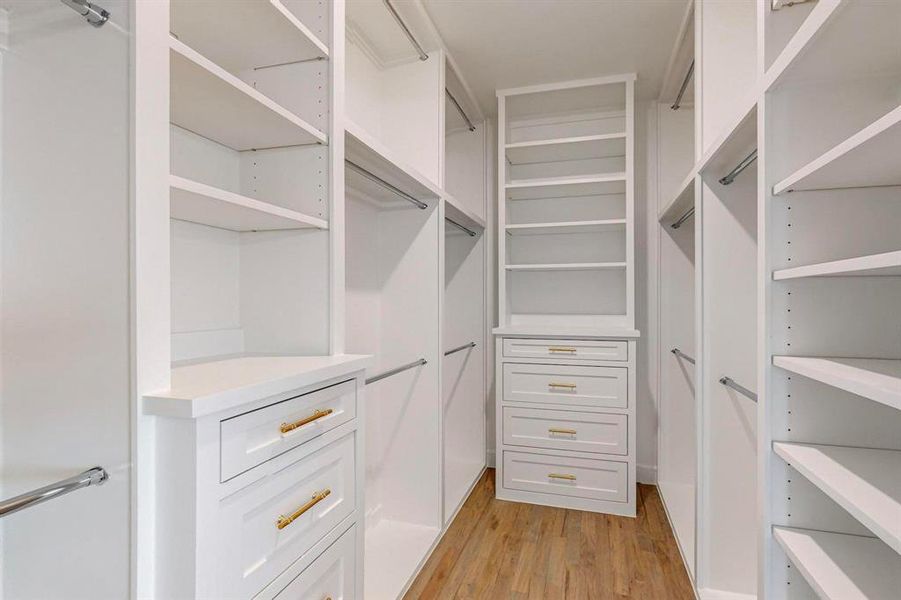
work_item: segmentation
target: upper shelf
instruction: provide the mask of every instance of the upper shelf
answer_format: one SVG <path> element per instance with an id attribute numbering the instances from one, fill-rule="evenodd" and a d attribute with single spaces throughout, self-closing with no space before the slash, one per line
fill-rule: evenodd
<path id="1" fill-rule="evenodd" d="M 901 571 L 901 557 L 875 538 L 820 531 L 778 527 L 773 527 L 773 534 L 786 554 L 820 598 L 827 600 L 892 600 L 897 598 L 898 588 L 898 575 Z"/>
<path id="2" fill-rule="evenodd" d="M 777 270 L 773 274 L 773 280 L 784 280 L 811 277 L 846 276 L 901 276 L 901 250 L 827 262 L 803 266 Z"/>
<path id="3" fill-rule="evenodd" d="M 510 235 L 545 234 L 593 233 L 624 230 L 627 219 L 606 219 L 604 220 L 576 221 L 537 223 L 510 224 L 506 226 L 506 230 Z"/>
<path id="4" fill-rule="evenodd" d="M 170 36 L 170 74 L 171 82 L 170 121 L 180 127 L 239 151 L 279 147 L 327 143 L 326 135 L 296 115 L 284 108 L 175 38 Z"/>
<path id="5" fill-rule="evenodd" d="M 575 160 L 607 158 L 625 155 L 626 133 L 619 133 L 594 135 L 512 143 L 506 145 L 506 156 L 511 165 L 517 165 Z"/>
<path id="6" fill-rule="evenodd" d="M 662 224 L 667 225 L 671 225 L 677 221 L 689 211 L 694 206 L 695 202 L 694 193 L 696 172 L 692 168 L 692 172 L 684 179 L 675 196 L 658 214 L 658 221 Z"/>
<path id="7" fill-rule="evenodd" d="M 626 269 L 627 265 L 625 262 L 601 262 L 596 263 L 559 263 L 537 264 L 506 264 L 505 269 L 509 271 L 583 271 L 606 270 L 613 270 Z"/>
<path id="8" fill-rule="evenodd" d="M 788 191 L 795 191 L 901 185 L 901 105 L 801 168 L 774 186 L 773 193 L 778 194 Z"/>
<path id="9" fill-rule="evenodd" d="M 225 69 L 234 73 L 255 68 L 329 57 L 329 51 L 325 44 L 279 0 L 208 2 L 200 2 L 196 0 L 171 0 L 171 30 L 173 34 Z"/>
<path id="10" fill-rule="evenodd" d="M 773 356 L 773 365 L 820 382 L 895 408 L 901 410 L 901 359 L 865 359 L 783 356 Z"/>
<path id="11" fill-rule="evenodd" d="M 449 219 L 460 225 L 469 229 L 477 233 L 485 228 L 485 223 L 484 219 L 465 206 L 457 199 L 445 191 L 443 195 L 445 202 L 445 218 Z"/>
<path id="12" fill-rule="evenodd" d="M 579 177 L 559 177 L 553 178 L 512 181 L 505 185 L 507 199 L 512 200 L 562 198 L 571 197 L 620 194 L 625 194 L 626 180 L 626 173 L 614 173 L 602 175 Z"/>
<path id="13" fill-rule="evenodd" d="M 877 449 L 779 442 L 775 442 L 772 447 L 778 455 L 897 552 L 901 554 L 901 480 L 898 476 L 901 471 L 901 451 Z"/>
<path id="14" fill-rule="evenodd" d="M 295 211 L 174 175 L 170 175 L 170 217 L 176 219 L 239 232 L 256 231 L 289 230 L 304 228 L 328 229 L 328 223 L 324 220 Z"/>

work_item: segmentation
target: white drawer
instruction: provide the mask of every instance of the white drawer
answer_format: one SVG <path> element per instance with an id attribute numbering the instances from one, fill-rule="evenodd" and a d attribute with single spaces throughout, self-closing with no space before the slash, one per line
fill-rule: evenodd
<path id="1" fill-rule="evenodd" d="M 626 341 L 606 340 L 564 340 L 505 338 L 503 344 L 503 353 L 505 357 L 516 358 L 546 358 L 550 357 L 583 360 L 610 361 L 628 361 L 628 345 Z"/>
<path id="2" fill-rule="evenodd" d="M 355 433 L 350 434 L 290 464 L 281 470 L 237 492 L 221 501 L 216 527 L 222 531 L 221 543 L 229 561 L 221 571 L 229 574 L 225 589 L 237 591 L 234 595 L 247 598 L 257 593 L 340 522 L 353 513 L 356 501 L 354 466 Z"/>
<path id="3" fill-rule="evenodd" d="M 356 383 L 351 380 L 285 400 L 220 422 L 221 456 L 220 481 L 225 481 L 354 418 L 356 409 Z"/>
<path id="4" fill-rule="evenodd" d="M 628 502 L 628 478 L 627 463 L 594 459 L 565 457 L 544 455 L 535 453 L 505 451 L 503 458 L 503 486 L 508 489 L 617 502 Z"/>
<path id="5" fill-rule="evenodd" d="M 570 406 L 583 406 L 615 408 L 628 408 L 628 369 L 624 367 L 602 367 L 509 363 L 503 363 L 503 397 L 505 401 L 512 402 L 556 404 Z"/>
<path id="6" fill-rule="evenodd" d="M 505 444 L 511 445 L 574 451 L 622 455 L 628 454 L 628 416 L 619 414 L 591 413 L 511 407 L 503 407 L 503 440 Z"/>
<path id="7" fill-rule="evenodd" d="M 347 531 L 321 554 L 314 562 L 303 571 L 274 597 L 280 600 L 323 600 L 327 599 L 338 600 L 352 600 L 355 596 L 354 592 L 355 562 L 355 525 Z"/>

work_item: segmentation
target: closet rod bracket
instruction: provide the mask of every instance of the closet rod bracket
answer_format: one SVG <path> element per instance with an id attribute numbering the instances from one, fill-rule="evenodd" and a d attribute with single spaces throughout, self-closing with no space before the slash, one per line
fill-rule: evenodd
<path id="1" fill-rule="evenodd" d="M 696 364 L 695 359 L 689 356 L 683 352 L 678 348 L 673 348 L 670 352 L 676 356 L 685 360 L 691 364 Z"/>
<path id="2" fill-rule="evenodd" d="M 725 386 L 733 389 L 755 402 L 758 402 L 758 398 L 757 394 L 735 382 L 732 378 L 725 376 L 719 379 L 719 382 Z"/>
<path id="3" fill-rule="evenodd" d="M 720 184 L 725 186 L 733 183 L 736 177 L 753 163 L 757 158 L 757 149 L 755 149 L 734 168 L 726 175 L 718 180 Z"/>
<path id="4" fill-rule="evenodd" d="M 97 28 L 101 27 L 110 19 L 110 13 L 101 7 L 91 3 L 87 0 L 59 0 L 65 5 L 71 8 L 83 17 L 91 25 Z"/>

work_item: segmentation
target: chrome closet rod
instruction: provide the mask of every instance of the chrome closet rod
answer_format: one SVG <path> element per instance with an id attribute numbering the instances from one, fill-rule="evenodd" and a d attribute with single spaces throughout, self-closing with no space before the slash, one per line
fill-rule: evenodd
<path id="1" fill-rule="evenodd" d="M 458 223 L 449 217 L 445 217 L 445 220 L 454 226 L 461 230 L 465 232 L 471 237 L 477 236 L 476 232 Z"/>
<path id="2" fill-rule="evenodd" d="M 423 61 L 427 60 L 429 57 L 398 13 L 389 0 L 383 0 L 385 5 L 392 15 L 400 27 L 419 55 L 419 59 Z"/>
<path id="3" fill-rule="evenodd" d="M 720 383 L 737 391 L 750 399 L 756 403 L 758 400 L 758 396 L 753 392 L 737 383 L 730 377 L 724 376 L 719 381 Z"/>
<path id="4" fill-rule="evenodd" d="M 450 355 L 467 349 L 476 347 L 476 342 L 473 341 L 468 343 L 444 352 L 444 356 L 448 356 Z"/>
<path id="5" fill-rule="evenodd" d="M 381 373 L 366 379 L 365 384 L 370 384 L 397 374 L 415 367 L 427 364 L 427 359 L 422 358 L 410 363 Z"/>
<path id="6" fill-rule="evenodd" d="M 687 211 L 675 222 L 670 226 L 675 229 L 680 228 L 682 224 L 695 214 L 695 207 L 692 207 Z"/>
<path id="7" fill-rule="evenodd" d="M 91 25 L 98 28 L 103 26 L 110 19 L 110 13 L 106 10 L 86 0 L 60 0 L 61 3 L 67 6 L 75 11 L 84 18 Z"/>
<path id="8" fill-rule="evenodd" d="M 475 131 L 476 127 L 475 126 L 467 115 L 462 107 L 447 87 L 445 90 L 446 94 L 458 111 L 466 123 L 470 132 Z"/>
<path id="9" fill-rule="evenodd" d="M 718 180 L 721 185 L 729 185 L 733 183 L 734 179 L 757 159 L 757 149 L 755 149 L 746 157 L 731 171 L 725 176 Z"/>
<path id="10" fill-rule="evenodd" d="M 679 348 L 673 348 L 670 352 L 678 357 L 682 358 L 688 362 L 692 364 L 696 364 L 695 359 L 682 352 Z"/>
<path id="11" fill-rule="evenodd" d="M 694 59 L 692 59 L 674 103 L 670 106 L 672 110 L 678 110 L 681 105 L 681 101 L 693 73 L 695 63 Z"/>
<path id="12" fill-rule="evenodd" d="M 77 475 L 14 497 L 0 502 L 0 518 L 30 507 L 64 495 L 79 489 L 93 485 L 102 485 L 109 477 L 104 468 L 98 466 L 87 470 Z"/>
<path id="13" fill-rule="evenodd" d="M 428 208 L 428 204 L 424 203 L 407 193 L 374 174 L 366 169 L 345 158 L 345 163 L 355 171 L 367 178 L 373 181 L 404 199 L 414 204 L 420 209 L 424 209 Z"/>

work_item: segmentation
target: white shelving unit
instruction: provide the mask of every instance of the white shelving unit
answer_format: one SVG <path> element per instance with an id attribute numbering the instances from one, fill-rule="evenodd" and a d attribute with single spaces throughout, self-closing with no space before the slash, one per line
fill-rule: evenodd
<path id="1" fill-rule="evenodd" d="M 773 356 L 774 366 L 892 407 L 901 410 L 901 359 L 833 358 L 789 356 Z"/>

